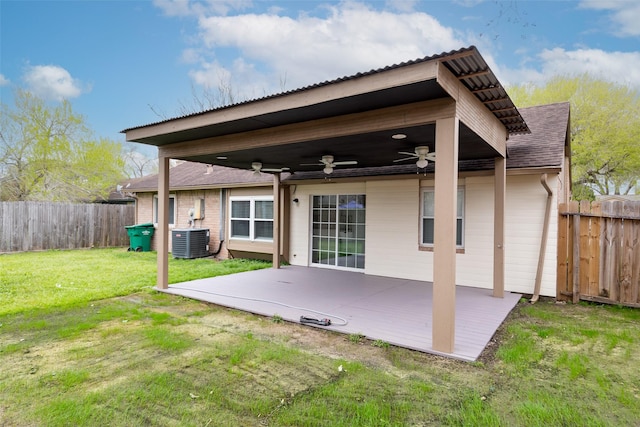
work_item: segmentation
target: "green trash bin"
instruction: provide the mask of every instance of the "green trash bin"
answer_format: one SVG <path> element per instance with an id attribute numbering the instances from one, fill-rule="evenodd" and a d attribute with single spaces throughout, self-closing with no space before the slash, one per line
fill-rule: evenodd
<path id="1" fill-rule="evenodd" d="M 151 238 L 154 233 L 154 225 L 151 223 L 146 223 L 129 226 L 124 226 L 127 230 L 128 235 L 130 239 L 130 243 L 128 251 L 134 251 L 138 252 L 145 251 L 150 251 L 151 247 Z"/>

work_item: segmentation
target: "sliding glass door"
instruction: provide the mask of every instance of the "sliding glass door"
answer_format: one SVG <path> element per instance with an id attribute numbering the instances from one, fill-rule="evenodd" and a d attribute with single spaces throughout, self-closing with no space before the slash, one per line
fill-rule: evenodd
<path id="1" fill-rule="evenodd" d="M 365 195 L 319 195 L 313 196 L 312 207 L 312 264 L 358 269 L 364 269 L 365 263 L 365 214 L 366 210 Z"/>

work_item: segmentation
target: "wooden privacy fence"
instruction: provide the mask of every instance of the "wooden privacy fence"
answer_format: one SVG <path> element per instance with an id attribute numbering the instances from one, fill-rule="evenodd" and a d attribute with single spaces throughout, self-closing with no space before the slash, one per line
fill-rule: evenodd
<path id="1" fill-rule="evenodd" d="M 570 299 L 574 302 L 585 300 L 636 307 L 640 307 L 640 201 L 607 201 L 605 202 L 572 202 L 560 205 L 559 212 L 557 295 L 559 299 Z"/>
<path id="2" fill-rule="evenodd" d="M 99 247 L 128 246 L 129 240 L 125 226 L 135 224 L 135 209 L 134 205 L 77 204 L 42 202 L 0 202 L 0 252 L 10 252 L 55 249 L 66 249 Z"/>

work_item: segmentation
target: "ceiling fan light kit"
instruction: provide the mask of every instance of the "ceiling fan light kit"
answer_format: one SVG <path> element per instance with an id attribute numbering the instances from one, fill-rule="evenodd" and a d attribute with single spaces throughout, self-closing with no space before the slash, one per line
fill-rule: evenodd
<path id="1" fill-rule="evenodd" d="M 328 175 L 333 173 L 333 169 L 337 166 L 346 165 L 356 165 L 358 162 L 354 160 L 346 161 L 342 161 L 334 162 L 334 155 L 323 155 L 318 163 L 304 163 L 300 166 L 313 166 L 317 165 L 320 166 L 324 166 L 323 172 Z"/>
<path id="2" fill-rule="evenodd" d="M 426 168 L 428 165 L 428 161 L 425 159 L 420 159 L 416 162 L 416 166 L 421 169 L 424 168 Z"/>
<path id="3" fill-rule="evenodd" d="M 426 168 L 430 160 L 431 161 L 435 161 L 435 152 L 429 152 L 429 146 L 416 146 L 414 152 L 415 153 L 407 152 L 399 152 L 399 153 L 410 157 L 403 158 L 394 160 L 394 162 L 399 162 L 416 159 L 416 166 L 420 169 Z"/>

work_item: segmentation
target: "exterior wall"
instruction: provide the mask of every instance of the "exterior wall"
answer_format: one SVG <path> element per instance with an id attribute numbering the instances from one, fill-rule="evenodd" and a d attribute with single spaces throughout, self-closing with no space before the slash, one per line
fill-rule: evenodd
<path id="1" fill-rule="evenodd" d="M 138 193 L 136 203 L 136 224 L 147 223 L 153 222 L 153 195 L 156 193 Z M 152 245 L 155 243 L 152 239 Z"/>
<path id="2" fill-rule="evenodd" d="M 226 245 L 232 256 L 240 258 L 252 257 L 267 259 L 271 258 L 260 255 L 252 255 L 252 253 L 259 254 L 273 254 L 273 242 L 255 242 L 239 239 L 234 239 L 228 238 Z M 229 189 L 227 193 L 228 197 L 227 202 L 226 231 L 225 236 L 230 237 L 230 206 L 229 197 L 273 196 L 273 187 L 258 187 L 256 188 L 239 188 Z"/>
<path id="3" fill-rule="evenodd" d="M 367 183 L 367 210 L 365 268 L 367 274 L 398 277 L 420 280 L 432 281 L 433 261 L 432 253 L 419 250 L 420 234 L 420 179 L 414 179 L 394 181 L 371 181 Z"/>
<path id="4" fill-rule="evenodd" d="M 291 198 L 299 198 L 299 203 L 291 208 L 291 244 L 290 263 L 296 265 L 309 265 L 310 196 L 314 194 L 363 193 L 367 196 L 366 251 L 365 274 L 431 281 L 433 269 L 433 253 L 420 248 L 420 188 L 433 186 L 433 180 L 414 179 L 381 181 L 375 180 L 355 184 L 313 185 L 298 185 Z M 529 294 L 533 292 L 541 239 L 547 193 L 540 183 L 540 175 L 507 175 L 505 290 Z M 459 184 L 465 188 L 465 222 L 464 251 L 456 256 L 457 284 L 485 288 L 493 288 L 493 176 L 460 178 Z M 549 176 L 548 181 L 554 193 L 541 291 L 542 295 L 555 296 L 556 280 L 557 227 L 557 195 L 560 188 L 557 176 Z"/>
<path id="5" fill-rule="evenodd" d="M 189 228 L 189 209 L 195 206 L 195 200 L 205 199 L 204 219 L 195 221 L 195 228 L 206 228 L 210 229 L 210 235 L 209 250 L 213 253 L 218 249 L 220 240 L 220 189 L 211 189 L 210 190 L 176 191 L 169 194 L 175 196 L 176 209 L 175 224 L 169 226 L 169 251 L 172 247 L 171 236 L 171 230 L 177 228 Z M 137 196 L 137 214 L 136 223 L 142 223 L 153 222 L 153 210 L 154 196 L 158 193 L 139 193 Z M 224 243 L 218 256 L 220 258 L 227 258 L 228 253 Z M 151 250 L 157 250 L 157 240 L 154 235 L 151 242 Z"/>

